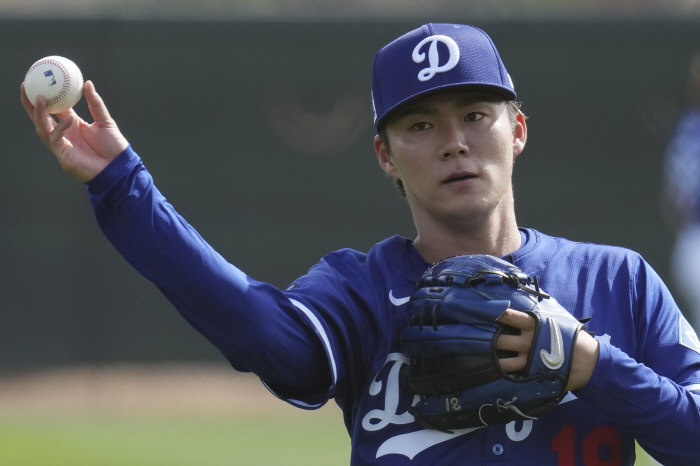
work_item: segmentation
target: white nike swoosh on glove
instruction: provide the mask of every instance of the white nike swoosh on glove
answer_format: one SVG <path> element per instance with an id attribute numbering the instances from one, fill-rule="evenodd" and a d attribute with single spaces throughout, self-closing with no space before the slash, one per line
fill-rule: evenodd
<path id="1" fill-rule="evenodd" d="M 548 320 L 550 328 L 550 344 L 551 348 L 550 353 L 544 349 L 541 349 L 540 356 L 543 363 L 549 368 L 553 370 L 559 369 L 563 365 L 564 359 L 564 351 L 562 334 L 557 321 L 549 315 Z"/>

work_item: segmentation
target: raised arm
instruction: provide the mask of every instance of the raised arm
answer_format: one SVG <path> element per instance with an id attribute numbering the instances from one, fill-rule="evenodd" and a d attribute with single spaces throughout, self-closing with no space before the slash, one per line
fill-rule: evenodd
<path id="1" fill-rule="evenodd" d="M 330 368 L 317 326 L 276 287 L 251 279 L 216 252 L 175 210 L 153 184 L 152 178 L 119 130 L 92 83 L 88 81 L 83 88 L 94 123 L 90 124 L 83 120 L 72 110 L 58 114 L 58 122 L 46 110 L 45 98 L 38 96 L 35 107 L 30 102 L 22 85 L 22 103 L 36 127 L 37 134 L 52 151 L 65 171 L 86 184 L 98 222 L 105 235 L 124 258 L 138 271 L 157 286 L 187 321 L 220 350 L 236 369 L 255 372 L 282 398 L 315 402 L 298 405 L 306 407 L 318 407 L 327 399 L 331 384 Z"/>

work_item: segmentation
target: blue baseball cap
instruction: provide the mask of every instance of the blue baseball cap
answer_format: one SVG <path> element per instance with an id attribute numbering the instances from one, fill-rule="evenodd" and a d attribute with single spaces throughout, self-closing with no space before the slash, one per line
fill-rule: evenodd
<path id="1" fill-rule="evenodd" d="M 495 46 L 487 34 L 480 29 L 469 25 L 434 23 L 424 25 L 398 38 L 381 49 L 375 56 L 373 67 L 372 98 L 375 126 L 377 130 L 398 107 L 418 97 L 434 91 L 458 87 L 481 88 L 503 96 L 507 100 L 514 100 L 516 96 L 513 84 Z"/>

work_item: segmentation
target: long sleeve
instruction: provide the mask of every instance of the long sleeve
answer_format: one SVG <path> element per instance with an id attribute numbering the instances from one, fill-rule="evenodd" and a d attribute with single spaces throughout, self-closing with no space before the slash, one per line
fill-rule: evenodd
<path id="1" fill-rule="evenodd" d="M 601 342 L 599 360 L 591 380 L 588 385 L 576 393 L 579 398 L 600 409 L 618 422 L 639 442 L 642 447 L 664 465 L 671 466 L 697 465 L 700 452 L 700 396 L 668 379 L 659 375 L 648 367 L 637 362 L 612 345 Z"/>
<path id="2" fill-rule="evenodd" d="M 630 300 L 638 311 L 636 316 L 637 326 L 636 350 L 634 358 L 603 339 L 600 342 L 600 356 L 592 377 L 587 386 L 575 393 L 578 397 L 604 412 L 637 440 L 642 447 L 664 465 L 672 466 L 697 465 L 700 455 L 700 394 L 695 393 L 700 390 L 700 345 L 694 332 L 679 310 L 665 285 L 647 263 L 639 259 L 630 284 Z"/>
<path id="3" fill-rule="evenodd" d="M 153 184 L 152 178 L 135 152 L 129 147 L 88 185 L 89 196 L 100 227 L 108 239 L 123 257 L 137 270 L 156 285 L 187 321 L 221 351 L 236 369 L 254 372 L 270 385 L 283 387 L 300 399 L 327 399 L 331 380 L 327 355 L 316 326 L 277 287 L 253 280 L 223 258 L 180 216 Z"/>

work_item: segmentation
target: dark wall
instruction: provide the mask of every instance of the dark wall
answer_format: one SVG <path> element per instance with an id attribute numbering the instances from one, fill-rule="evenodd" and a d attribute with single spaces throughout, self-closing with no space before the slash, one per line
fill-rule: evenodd
<path id="1" fill-rule="evenodd" d="M 58 364 L 130 360 L 221 359 L 215 349 L 185 323 L 155 288 L 127 265 L 102 236 L 93 218 L 83 185 L 64 174 L 37 137 L 19 102 L 19 87 L 29 66 L 40 57 L 57 54 L 72 58 L 101 93 L 115 119 L 172 204 L 224 256 L 253 277 L 284 287 L 330 250 L 347 247 L 365 250 L 391 234 L 414 235 L 409 212 L 374 160 L 369 89 L 372 58 L 379 47 L 420 23 L 174 22 L 112 22 L 108 21 L 40 22 L 0 21 L 0 134 L 4 149 L 0 187 L 0 369 L 16 369 Z M 688 58 L 700 43 L 700 29 L 695 22 L 478 22 L 496 42 L 530 118 L 528 147 L 516 164 L 515 189 L 519 224 L 571 239 L 620 245 L 637 250 L 666 278 L 673 236 L 659 210 L 661 155 L 680 102 Z M 75 108 L 82 116 L 88 115 L 84 100 Z M 469 18 L 449 18 L 456 22 L 470 22 Z"/>

